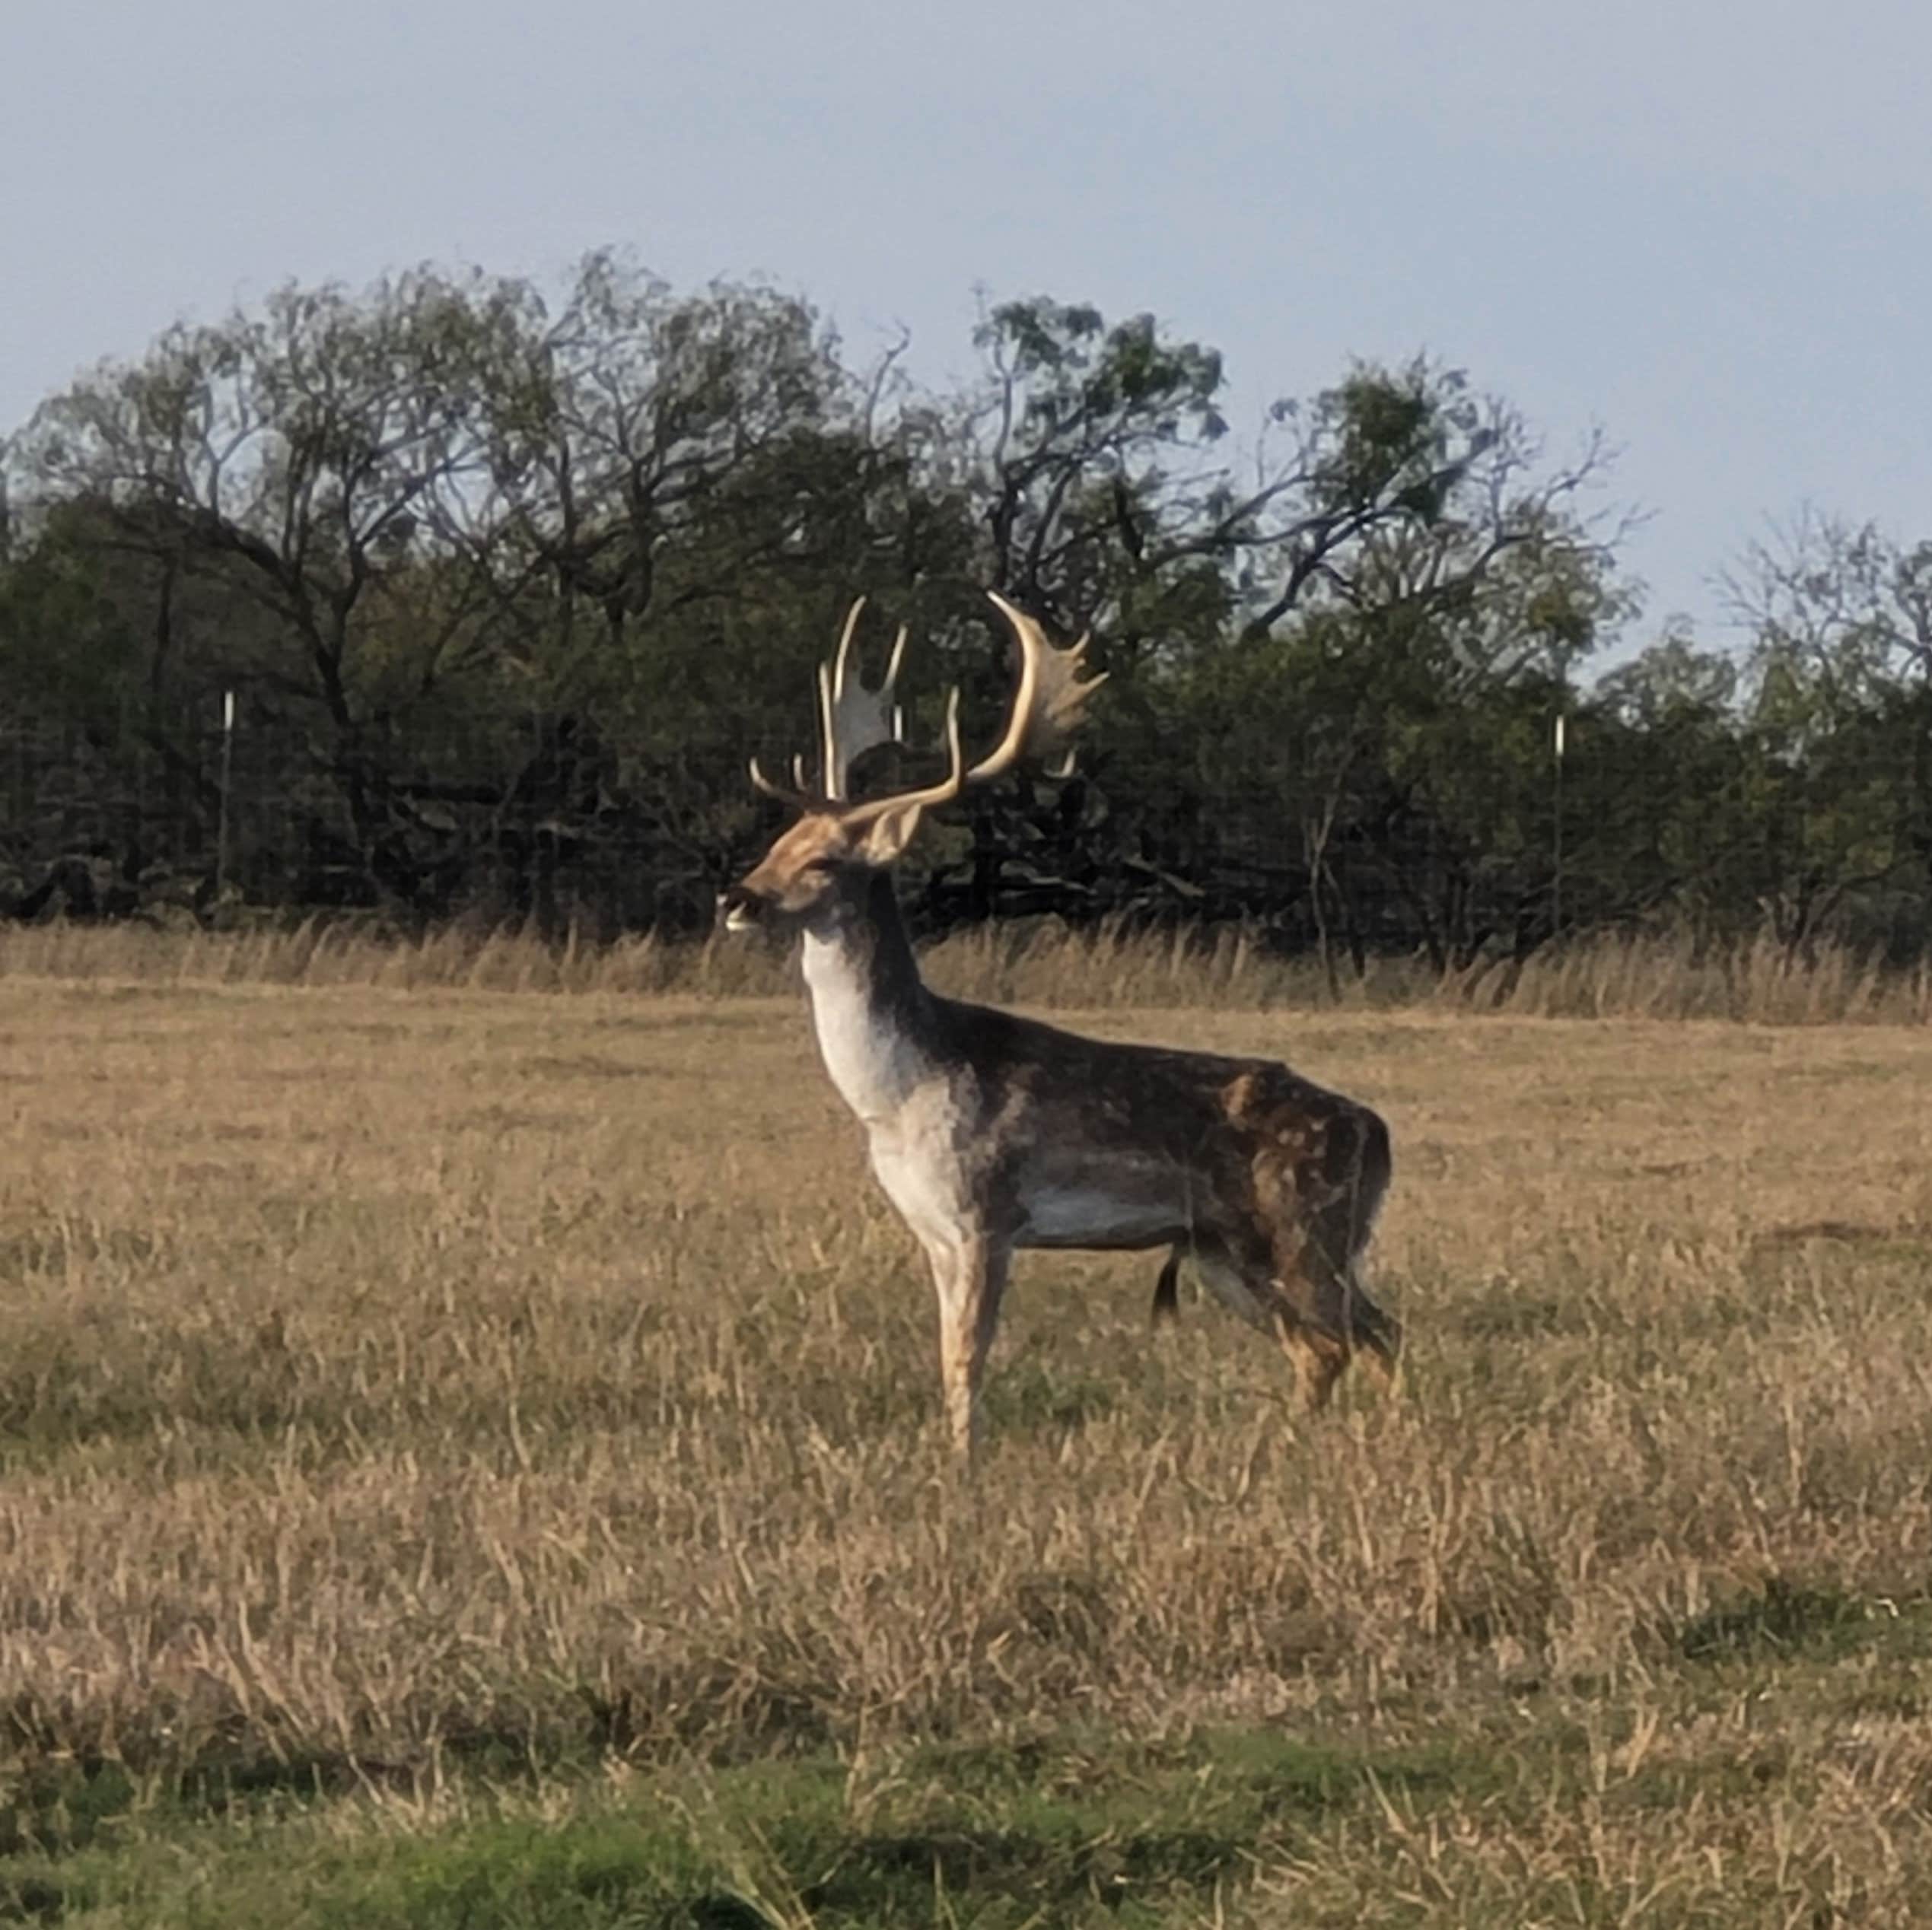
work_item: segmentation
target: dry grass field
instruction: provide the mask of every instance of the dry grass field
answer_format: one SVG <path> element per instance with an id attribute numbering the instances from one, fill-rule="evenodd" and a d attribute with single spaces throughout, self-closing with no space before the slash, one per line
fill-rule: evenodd
<path id="1" fill-rule="evenodd" d="M 1151 1259 L 1025 1257 L 994 1369 L 985 1461 L 967 1486 L 946 1465 L 923 1267 L 868 1179 L 794 998 L 334 984 L 39 939 L 0 969 L 0 1918 L 74 1925 L 1907 1925 L 1932 1916 L 1932 1029 L 1193 1006 L 1068 1014 L 1096 1031 L 1281 1056 L 1386 1111 L 1399 1159 L 1373 1276 L 1411 1337 L 1404 1385 L 1308 1422 L 1272 1350 L 1191 1292 L 1178 1329 L 1150 1334 Z"/>

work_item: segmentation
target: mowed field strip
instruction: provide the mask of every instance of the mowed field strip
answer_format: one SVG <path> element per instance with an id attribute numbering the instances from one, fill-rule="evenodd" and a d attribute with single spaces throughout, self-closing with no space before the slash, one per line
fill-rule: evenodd
<path id="1" fill-rule="evenodd" d="M 1185 1283 L 1179 1328 L 1149 1331 L 1155 1257 L 1021 1256 L 988 1388 L 986 1453 L 969 1486 L 950 1467 L 940 1427 L 930 1288 L 816 1060 L 802 1002 L 13 978 L 0 985 L 0 1898 L 57 1922 L 243 1923 L 271 1896 L 279 1922 L 671 1923 L 727 1897 L 768 1922 L 1119 1922 L 1906 1923 L 1932 1918 L 1932 1039 L 1927 1029 L 1193 1010 L 1049 1014 L 1105 1035 L 1279 1057 L 1384 1112 L 1397 1171 L 1371 1273 L 1409 1337 L 1399 1393 L 1357 1387 L 1311 1422 L 1279 1355 Z"/>

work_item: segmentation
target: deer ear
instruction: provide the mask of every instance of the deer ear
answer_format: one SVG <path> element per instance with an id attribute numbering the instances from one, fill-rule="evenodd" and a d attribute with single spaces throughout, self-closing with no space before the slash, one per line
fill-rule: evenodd
<path id="1" fill-rule="evenodd" d="M 924 806 L 915 801 L 896 805 L 882 811 L 867 828 L 860 844 L 860 854 L 865 863 L 877 869 L 888 866 L 900 858 L 918 829 Z"/>

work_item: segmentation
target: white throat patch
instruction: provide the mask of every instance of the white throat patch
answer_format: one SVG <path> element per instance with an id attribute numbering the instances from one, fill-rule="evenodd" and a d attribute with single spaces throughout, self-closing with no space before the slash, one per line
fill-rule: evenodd
<path id="1" fill-rule="evenodd" d="M 870 1125 L 896 1112 L 931 1071 L 929 1059 L 920 1041 L 881 1011 L 873 999 L 864 969 L 844 944 L 807 933 L 803 941 L 803 962 L 822 1058 L 835 1085 L 851 1109 Z"/>

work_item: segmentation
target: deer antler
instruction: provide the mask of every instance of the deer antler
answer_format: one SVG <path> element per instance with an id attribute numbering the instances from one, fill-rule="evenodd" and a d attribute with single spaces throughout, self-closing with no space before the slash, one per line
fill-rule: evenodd
<path id="1" fill-rule="evenodd" d="M 877 688 L 867 688 L 855 674 L 848 679 L 854 638 L 867 599 L 856 599 L 847 615 L 834 662 L 821 664 L 816 676 L 821 784 L 815 791 L 807 781 L 802 756 L 792 759 L 793 788 L 768 780 L 754 756 L 749 768 L 753 783 L 762 793 L 804 810 L 846 801 L 851 772 L 861 757 L 875 748 L 904 742 L 902 713 L 892 698 L 908 637 L 902 625 L 883 679 Z"/>
<path id="2" fill-rule="evenodd" d="M 902 716 L 893 697 L 907 636 L 901 627 L 884 679 L 875 689 L 848 676 L 851 645 L 864 599 L 858 599 L 848 613 L 835 661 L 820 666 L 818 683 L 823 784 L 815 793 L 807 784 L 802 758 L 793 760 L 794 790 L 766 779 L 754 758 L 750 768 L 753 784 L 763 793 L 807 811 L 836 805 L 848 822 L 865 824 L 890 809 L 934 807 L 954 800 L 968 789 L 995 780 L 1027 758 L 1045 761 L 1060 754 L 1050 774 L 1065 777 L 1073 768 L 1070 739 L 1084 720 L 1085 705 L 1107 678 L 1105 673 L 1081 681 L 1089 636 L 1062 650 L 1050 644 L 1037 622 L 995 593 L 988 593 L 1012 627 L 1019 660 L 1018 676 L 1006 730 L 993 750 L 969 769 L 963 758 L 957 688 L 948 692 L 944 729 L 949 762 L 948 774 L 934 784 L 854 804 L 846 797 L 850 773 L 861 755 L 886 743 L 903 743 Z"/>
<path id="3" fill-rule="evenodd" d="M 957 688 L 949 692 L 946 723 L 950 768 L 947 777 L 923 790 L 900 793 L 847 809 L 850 822 L 864 822 L 889 810 L 912 805 L 931 809 L 953 801 L 966 791 L 1003 775 L 1023 759 L 1062 753 L 1050 773 L 1060 777 L 1071 774 L 1074 756 L 1068 741 L 1083 720 L 1085 704 L 1107 678 L 1104 674 L 1080 682 L 1090 637 L 1062 650 L 1049 644 L 1038 623 L 996 593 L 988 594 L 1012 626 L 1019 657 L 1019 675 L 1006 731 L 993 751 L 968 770 L 960 746 Z"/>
<path id="4" fill-rule="evenodd" d="M 1058 765 L 1048 766 L 1052 775 L 1069 776 L 1072 768 L 1071 739 L 1082 722 L 1086 704 L 1108 678 L 1105 673 L 1079 682 L 1091 632 L 1064 650 L 1049 645 L 1037 622 L 994 592 L 988 593 L 1014 628 L 1020 661 L 1020 679 L 1007 728 L 1001 742 L 966 774 L 969 785 L 990 781 L 1027 757 L 1044 761 L 1056 751 L 1061 753 Z"/>

